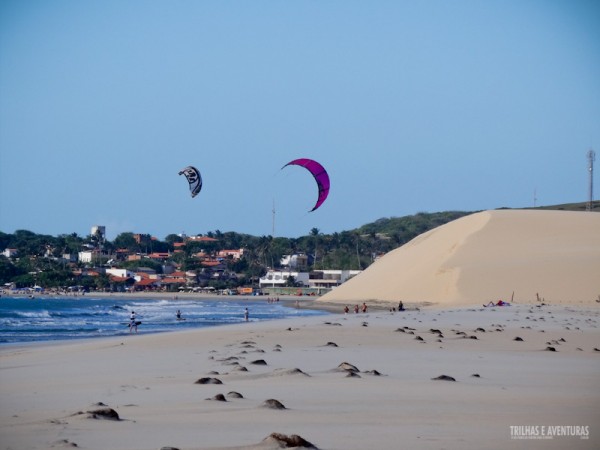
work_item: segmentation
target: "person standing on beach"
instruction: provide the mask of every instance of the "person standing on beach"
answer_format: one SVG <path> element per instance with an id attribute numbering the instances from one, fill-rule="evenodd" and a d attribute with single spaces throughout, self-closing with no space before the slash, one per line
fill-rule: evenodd
<path id="1" fill-rule="evenodd" d="M 244 317 L 246 322 L 250 321 L 249 320 L 249 313 L 248 308 L 245 308 Z"/>

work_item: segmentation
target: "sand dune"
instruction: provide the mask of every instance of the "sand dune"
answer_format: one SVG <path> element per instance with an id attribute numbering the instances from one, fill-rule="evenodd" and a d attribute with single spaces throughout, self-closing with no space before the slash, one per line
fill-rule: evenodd
<path id="1" fill-rule="evenodd" d="M 600 213 L 524 210 L 496 210 L 477 213 L 451 222 L 421 235 L 405 245 L 387 254 L 361 274 L 321 298 L 323 302 L 356 303 L 370 300 L 411 303 L 432 303 L 444 306 L 477 305 L 500 299 L 522 303 L 536 303 L 540 297 L 545 303 L 572 305 L 599 305 L 600 291 Z"/>

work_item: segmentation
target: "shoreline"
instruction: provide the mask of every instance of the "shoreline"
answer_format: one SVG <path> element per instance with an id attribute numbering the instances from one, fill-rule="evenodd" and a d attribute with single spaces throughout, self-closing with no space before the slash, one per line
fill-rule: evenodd
<path id="1" fill-rule="evenodd" d="M 359 300 L 354 299 L 342 300 L 337 299 L 331 300 L 321 300 L 324 296 L 268 295 L 257 296 L 251 295 L 218 295 L 209 293 L 185 292 L 144 292 L 112 293 L 93 291 L 83 295 L 39 294 L 31 299 L 60 297 L 71 298 L 88 297 L 104 299 L 123 300 L 141 298 L 171 300 L 200 300 L 237 301 L 242 300 L 259 301 L 277 297 L 281 303 L 290 306 L 343 314 L 343 306 L 366 303 L 369 309 L 373 311 L 390 311 L 390 308 L 396 308 L 399 302 L 395 300 L 375 299 L 367 297 Z M 469 302 L 460 302 L 448 304 L 442 302 L 424 301 L 403 302 L 407 311 L 430 310 L 446 310 L 470 308 L 482 309 L 489 299 L 477 304 Z M 600 299 L 584 303 L 563 302 L 559 301 L 533 300 L 529 301 L 505 299 L 511 306 L 525 306 L 533 307 L 546 306 L 584 308 L 600 308 Z M 4 291 L 1 298 L 28 298 L 28 295 L 16 294 Z"/>
<path id="2" fill-rule="evenodd" d="M 47 308 L 52 308 L 52 300 L 60 301 L 64 299 L 72 303 L 75 308 L 79 300 L 86 302 L 90 300 L 95 304 L 114 305 L 136 302 L 136 300 L 148 301 L 152 304 L 158 301 L 160 306 L 154 306 L 160 310 L 173 308 L 167 303 L 181 301 L 188 303 L 192 309 L 199 308 L 192 303 L 211 302 L 209 308 L 218 311 L 223 308 L 215 305 L 230 302 L 242 306 L 242 312 L 245 303 L 248 307 L 252 304 L 256 311 L 261 311 L 270 301 L 268 296 L 219 296 L 195 293 L 177 294 L 171 295 L 163 293 L 141 293 L 114 294 L 99 292 L 93 292 L 83 295 L 39 295 L 34 298 L 21 295 L 5 295 L 4 299 L 16 299 L 19 303 L 14 307 L 18 310 L 21 303 L 26 310 L 37 301 L 43 301 Z M 281 316 L 270 317 L 260 315 L 251 321 L 264 322 L 277 321 L 304 314 L 331 313 L 339 312 L 339 308 L 334 305 L 320 305 L 317 309 L 312 301 L 300 300 L 292 296 L 281 296 L 278 301 L 272 303 L 286 308 L 288 312 L 283 312 Z M 114 334 L 106 333 L 96 334 L 92 333 L 74 334 L 70 336 L 54 336 L 50 333 L 47 338 L 36 338 L 32 340 L 12 341 L 0 343 L 0 348 L 32 347 L 38 345 L 56 345 L 93 340 L 121 337 L 125 334 L 115 329 Z M 201 320 L 194 326 L 195 320 L 188 320 L 189 327 L 181 327 L 178 322 L 170 327 L 148 327 L 148 323 L 139 334 L 139 336 L 183 332 L 236 324 L 226 320 L 222 322 L 218 319 L 206 321 Z M 44 328 L 43 324 L 39 326 L 39 331 L 43 334 Z M 97 325 L 105 329 L 102 325 Z"/>
<path id="3" fill-rule="evenodd" d="M 340 303 L 320 301 L 319 297 L 286 295 L 263 296 L 243 295 L 220 295 L 204 293 L 193 293 L 145 292 L 123 293 L 110 293 L 93 291 L 82 295 L 76 295 L 46 294 L 40 293 L 30 299 L 43 298 L 97 298 L 105 300 L 115 300 L 120 301 L 132 299 L 160 299 L 168 301 L 175 300 L 195 300 L 236 301 L 245 300 L 258 302 L 263 301 L 267 302 L 269 298 L 278 298 L 280 303 L 289 307 L 297 307 L 301 309 L 307 309 L 323 311 L 334 313 L 343 313 L 344 304 Z M 369 308 L 375 310 L 389 310 L 391 303 L 378 301 L 368 301 Z M 5 292 L 0 299 L 0 303 L 3 298 L 30 298 L 26 295 L 16 294 Z M 353 303 L 349 302 L 346 304 L 350 305 Z"/>

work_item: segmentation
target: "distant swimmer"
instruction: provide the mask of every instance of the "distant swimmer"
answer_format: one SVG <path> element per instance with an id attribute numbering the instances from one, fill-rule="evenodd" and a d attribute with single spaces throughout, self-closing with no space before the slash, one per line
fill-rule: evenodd
<path id="1" fill-rule="evenodd" d="M 177 319 L 180 320 L 181 320 L 181 311 L 179 310 L 177 310 L 176 315 Z"/>

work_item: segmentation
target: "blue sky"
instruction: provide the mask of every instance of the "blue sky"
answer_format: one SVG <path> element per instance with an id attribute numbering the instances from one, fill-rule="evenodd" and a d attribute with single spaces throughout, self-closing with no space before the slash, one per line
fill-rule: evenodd
<path id="1" fill-rule="evenodd" d="M 588 200 L 587 150 L 593 148 L 600 154 L 600 3 L 594 0 L 364 1 L 165 1 L 141 0 L 63 1 L 0 1 L 0 231 L 11 233 L 20 228 L 51 235 L 73 233 L 88 235 L 92 225 L 106 225 L 109 239 L 122 232 L 149 233 L 161 239 L 172 233 L 202 234 L 216 230 L 268 235 L 273 233 L 272 208 L 275 203 L 275 236 L 299 237 L 316 227 L 323 233 L 347 231 L 383 217 L 396 217 L 422 212 L 532 206 L 535 192 L 538 206 Z M 331 179 L 330 197 L 316 212 L 308 213 L 318 196 L 313 179 L 302 168 L 281 166 L 298 157 L 314 158 L 327 168 Z M 204 179 L 203 191 L 193 200 L 179 171 L 188 164 L 198 167 Z"/>

